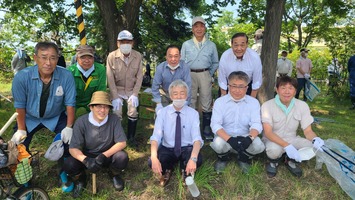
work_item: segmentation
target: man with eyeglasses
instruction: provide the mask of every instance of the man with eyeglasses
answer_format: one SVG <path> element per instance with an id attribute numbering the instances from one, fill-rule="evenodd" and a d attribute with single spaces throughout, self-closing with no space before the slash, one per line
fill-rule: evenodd
<path id="1" fill-rule="evenodd" d="M 59 135 L 64 144 L 64 155 L 59 161 L 59 168 L 62 160 L 69 155 L 68 148 L 73 131 L 72 126 L 74 122 L 75 114 L 75 100 L 76 94 L 74 78 L 71 73 L 67 69 L 57 66 L 58 56 L 58 46 L 51 42 L 39 42 L 35 47 L 35 52 L 34 59 L 37 65 L 26 68 L 17 73 L 14 78 L 12 84 L 12 93 L 14 100 L 14 106 L 18 114 L 17 123 L 14 128 L 15 132 L 11 140 L 16 144 L 23 143 L 28 151 L 33 135 L 42 128 L 46 128 Z"/>
<path id="2" fill-rule="evenodd" d="M 94 57 L 95 53 L 93 48 L 88 45 L 80 45 L 76 50 L 77 63 L 69 67 L 68 70 L 71 71 L 74 77 L 77 95 L 76 96 L 76 112 L 80 114 L 80 111 L 78 112 L 79 109 L 84 108 L 86 112 L 90 112 L 90 108 L 86 106 L 89 104 L 89 103 L 93 93 L 97 91 L 106 91 L 107 86 L 106 85 L 106 68 L 101 64 L 94 62 Z"/>
<path id="3" fill-rule="evenodd" d="M 63 171 L 71 177 L 68 181 L 66 185 L 73 187 L 74 185 L 73 195 L 75 198 L 80 196 L 86 185 L 87 180 L 85 171 L 86 169 L 90 172 L 95 173 L 108 166 L 110 170 L 109 172 L 113 181 L 113 185 L 116 190 L 121 191 L 124 189 L 124 182 L 120 175 L 127 165 L 129 160 L 128 155 L 123 149 L 126 147 L 126 138 L 121 123 L 117 115 L 110 113 L 112 106 L 109 94 L 103 91 L 98 91 L 93 93 L 91 101 L 88 105 L 91 112 L 80 117 L 76 121 L 74 125 L 74 134 L 69 149 L 71 156 L 64 160 Z"/>
<path id="4" fill-rule="evenodd" d="M 263 152 L 265 148 L 264 144 L 258 136 L 262 130 L 262 126 L 260 116 L 260 105 L 258 100 L 246 94 L 248 88 L 249 78 L 247 74 L 241 71 L 237 71 L 231 73 L 228 77 L 228 87 L 229 93 L 221 97 L 216 100 L 213 109 L 211 121 L 211 126 L 212 130 L 215 135 L 213 142 L 210 145 L 213 150 L 217 153 L 218 160 L 215 165 L 215 169 L 218 173 L 224 170 L 229 159 L 230 152 L 237 153 L 237 163 L 241 168 L 243 173 L 248 173 L 251 162 L 251 158 L 255 155 Z"/>
<path id="5" fill-rule="evenodd" d="M 246 73 L 250 79 L 248 83 L 248 89 L 246 94 L 256 98 L 259 89 L 262 83 L 262 65 L 260 57 L 255 51 L 248 47 L 248 36 L 244 33 L 237 33 L 232 36 L 231 43 L 231 48 L 227 50 L 222 54 L 219 65 L 218 78 L 218 83 L 220 87 L 221 92 L 221 96 L 225 95 L 227 94 L 228 84 L 229 84 L 227 79 L 230 73 L 234 71 L 242 71 Z"/>
<path id="6" fill-rule="evenodd" d="M 191 81 L 190 70 L 183 60 L 180 60 L 180 54 L 179 47 L 175 45 L 169 45 L 166 49 L 166 61 L 162 62 L 156 67 L 156 71 L 154 77 L 152 87 L 153 101 L 156 102 L 156 115 L 164 107 L 168 105 L 172 102 L 168 89 L 170 84 L 174 81 L 179 79 L 183 81 L 188 85 L 189 90 L 187 97 L 187 101 L 189 104 L 191 97 Z"/>

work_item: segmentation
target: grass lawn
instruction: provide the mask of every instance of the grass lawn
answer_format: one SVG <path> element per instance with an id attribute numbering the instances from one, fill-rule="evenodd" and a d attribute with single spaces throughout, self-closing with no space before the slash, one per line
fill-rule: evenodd
<path id="1" fill-rule="evenodd" d="M 337 183 L 329 174 L 325 166 L 320 170 L 315 170 L 315 159 L 301 163 L 303 175 L 300 179 L 291 175 L 283 164 L 279 165 L 277 177 L 268 178 L 265 172 L 266 155 L 264 154 L 255 158 L 249 175 L 242 174 L 241 169 L 237 166 L 235 157 L 230 161 L 224 173 L 220 174 L 215 173 L 213 167 L 217 157 L 206 142 L 202 152 L 204 162 L 195 175 L 195 180 L 201 194 L 197 199 L 225 199 L 229 200 L 242 199 L 350 199 Z M 176 170 L 167 186 L 163 188 L 158 185 L 158 180 L 147 166 L 147 162 L 150 152 L 149 138 L 153 130 L 153 119 L 146 120 L 140 119 L 138 123 L 137 139 L 140 146 L 136 149 L 129 147 L 125 148 L 129 155 L 130 159 L 127 169 L 122 174 L 126 184 L 124 191 L 118 192 L 113 189 L 111 180 L 106 172 L 98 172 L 97 179 L 98 194 L 93 195 L 91 191 L 91 178 L 81 199 L 168 199 L 193 199 L 186 187 L 182 185 L 180 173 Z M 322 139 L 334 138 L 342 141 L 351 148 L 355 150 L 354 124 L 355 110 L 348 110 L 350 103 L 348 97 L 338 97 L 332 94 L 326 95 L 326 86 L 321 86 L 322 92 L 313 102 L 308 102 L 313 116 L 321 122 L 313 125 L 314 130 Z M 35 183 L 45 189 L 53 200 L 60 199 L 72 199 L 71 194 L 64 194 L 57 185 L 56 162 L 51 162 L 41 156 L 40 162 L 41 172 Z M 35 135 L 31 148 L 39 150 L 43 154 L 50 144 L 54 134 L 46 130 L 42 130 Z M 1 98 L 0 111 L 0 126 L 4 125 L 14 111 L 12 104 Z M 10 85 L 2 83 L 0 87 L 0 94 L 10 95 Z M 10 139 L 12 134 L 11 127 L 4 134 L 5 139 Z M 127 123 L 125 118 L 122 124 L 125 128 Z"/>

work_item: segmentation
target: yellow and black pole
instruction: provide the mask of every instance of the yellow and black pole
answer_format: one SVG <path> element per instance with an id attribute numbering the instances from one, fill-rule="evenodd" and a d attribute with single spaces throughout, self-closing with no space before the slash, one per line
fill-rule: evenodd
<path id="1" fill-rule="evenodd" d="M 77 20 L 78 28 L 80 36 L 80 43 L 81 45 L 85 45 L 86 43 L 86 35 L 84 25 L 84 21 L 83 17 L 82 8 L 81 0 L 74 0 L 74 4 L 75 4 Z"/>

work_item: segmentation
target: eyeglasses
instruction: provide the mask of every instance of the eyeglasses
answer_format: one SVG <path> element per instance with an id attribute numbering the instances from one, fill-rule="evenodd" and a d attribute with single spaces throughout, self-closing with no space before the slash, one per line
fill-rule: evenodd
<path id="1" fill-rule="evenodd" d="M 228 85 L 231 89 L 235 89 L 242 90 L 247 88 L 249 86 L 245 85 L 247 86 L 236 85 L 232 85 L 228 84 Z"/>
<path id="2" fill-rule="evenodd" d="M 99 110 L 103 110 L 101 109 L 105 110 L 109 110 L 111 108 L 109 106 L 105 105 L 95 105 L 95 108 Z"/>
<path id="3" fill-rule="evenodd" d="M 58 58 L 59 57 L 54 56 L 50 57 L 41 56 L 40 58 L 39 56 L 39 59 L 45 62 L 47 61 L 52 62 L 57 62 Z"/>

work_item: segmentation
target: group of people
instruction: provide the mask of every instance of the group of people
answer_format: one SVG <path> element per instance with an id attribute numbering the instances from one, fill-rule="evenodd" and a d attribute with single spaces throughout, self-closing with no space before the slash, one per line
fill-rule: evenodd
<path id="1" fill-rule="evenodd" d="M 171 45 L 166 48 L 166 61 L 157 66 L 152 85 L 153 101 L 157 103 L 154 130 L 150 138 L 151 146 L 151 155 L 148 163 L 154 173 L 160 174 L 160 185 L 165 186 L 169 180 L 175 164 L 179 163 L 183 177 L 194 174 L 203 161 L 200 151 L 204 144 L 204 139 L 212 141 L 210 145 L 217 155 L 216 171 L 223 171 L 232 153 L 237 154 L 237 163 L 245 174 L 249 172 L 252 157 L 265 151 L 269 159 L 266 170 L 269 176 L 276 176 L 278 162 L 286 152 L 287 166 L 294 175 L 301 176 L 302 172 L 297 165 L 301 160 L 297 149 L 313 146 L 319 151 L 324 143 L 311 129 L 313 119 L 307 104 L 294 98 L 297 93 L 297 81 L 287 76 L 281 76 L 277 82 L 277 94 L 275 98 L 266 102 L 261 106 L 255 97 L 262 83 L 262 66 L 258 53 L 248 47 L 248 36 L 244 33 L 236 33 L 231 39 L 231 48 L 224 52 L 219 62 L 216 45 L 206 37 L 206 21 L 201 17 L 195 17 L 192 21 L 192 39 L 184 42 L 180 51 L 179 46 Z M 44 127 L 59 135 L 64 144 L 64 154 L 58 162 L 60 179 L 64 193 L 73 191 L 74 197 L 79 197 L 86 184 L 86 170 L 94 174 L 104 167 L 109 167 L 114 187 L 119 191 L 124 189 L 124 182 L 121 176 L 122 170 L 126 168 L 129 160 L 128 155 L 124 150 L 129 140 L 135 146 L 134 140 L 138 118 L 139 94 L 143 76 L 142 54 L 132 48 L 134 43 L 133 36 L 129 31 L 123 30 L 118 34 L 117 43 L 118 49 L 108 55 L 106 67 L 94 61 L 95 50 L 89 45 L 81 45 L 77 48 L 76 57 L 77 62 L 67 69 L 57 66 L 59 50 L 56 44 L 49 42 L 39 42 L 35 47 L 34 59 L 37 65 L 22 70 L 14 77 L 12 88 L 15 110 L 19 113 L 12 140 L 15 144 L 24 143 L 28 151 L 33 135 Z M 212 87 L 213 77 L 218 67 L 218 80 L 221 94 L 212 107 Z M 128 127 L 126 133 L 121 125 L 123 103 L 127 104 Z M 82 107 L 88 112 L 75 120 L 75 112 Z M 307 139 L 297 136 L 296 131 L 300 123 Z M 198 104 L 202 109 L 202 135 L 200 129 L 200 120 L 198 110 Z M 308 71 L 303 70 L 300 74 L 305 75 Z M 264 129 L 264 137 L 259 137 Z M 105 92 L 108 86 L 109 93 Z"/>

